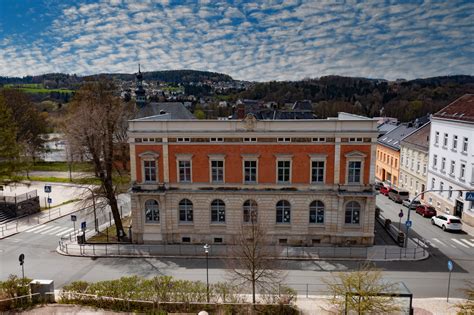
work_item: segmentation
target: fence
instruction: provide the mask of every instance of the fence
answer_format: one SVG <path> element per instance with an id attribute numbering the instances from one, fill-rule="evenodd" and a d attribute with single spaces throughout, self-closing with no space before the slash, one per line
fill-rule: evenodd
<path id="1" fill-rule="evenodd" d="M 20 195 L 10 196 L 0 196 L 0 202 L 9 203 L 14 203 L 14 204 L 18 203 L 37 197 L 37 190 L 33 190 L 31 191 Z"/>
<path id="2" fill-rule="evenodd" d="M 19 308 L 24 308 L 36 304 L 48 303 L 54 299 L 55 292 L 46 292 L 44 293 L 34 293 L 22 296 L 5 299 L 0 300 L 0 310 L 1 312 Z M 52 294 L 53 298 L 50 297 Z"/>

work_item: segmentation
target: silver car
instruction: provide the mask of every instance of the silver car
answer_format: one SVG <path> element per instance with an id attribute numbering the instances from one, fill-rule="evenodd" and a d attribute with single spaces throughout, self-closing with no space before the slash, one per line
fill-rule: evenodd
<path id="1" fill-rule="evenodd" d="M 418 200 L 414 200 L 411 204 L 410 210 L 411 208 L 411 210 L 416 209 L 417 206 L 421 205 L 421 202 Z M 402 201 L 402 205 L 408 208 L 410 204 L 411 200 L 409 199 L 407 199 Z"/>

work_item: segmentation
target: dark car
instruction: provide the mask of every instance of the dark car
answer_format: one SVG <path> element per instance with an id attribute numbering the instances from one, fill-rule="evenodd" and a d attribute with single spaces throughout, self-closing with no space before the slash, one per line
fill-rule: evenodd
<path id="1" fill-rule="evenodd" d="M 430 218 L 434 216 L 436 216 L 437 213 L 434 207 L 425 205 L 420 205 L 416 207 L 416 212 L 424 217 L 426 217 Z"/>
<path id="2" fill-rule="evenodd" d="M 383 186 L 383 187 L 380 188 L 380 193 L 383 195 L 388 196 L 391 189 L 391 188 Z"/>
<path id="3" fill-rule="evenodd" d="M 417 207 L 421 205 L 421 202 L 418 200 L 411 201 L 410 199 L 405 199 L 407 200 L 403 200 L 402 205 L 408 208 L 410 206 L 410 210 L 413 210 L 417 208 Z M 409 205 L 411 204 L 411 206 Z"/>
<path id="4" fill-rule="evenodd" d="M 383 187 L 384 187 L 383 183 L 381 182 L 375 182 L 374 187 L 375 190 L 379 190 Z"/>

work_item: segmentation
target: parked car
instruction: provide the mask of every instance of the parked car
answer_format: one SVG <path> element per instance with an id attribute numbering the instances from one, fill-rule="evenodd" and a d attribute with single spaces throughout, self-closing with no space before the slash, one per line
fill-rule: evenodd
<path id="1" fill-rule="evenodd" d="M 430 218 L 434 216 L 436 216 L 437 213 L 434 207 L 425 205 L 420 205 L 416 207 L 416 212 L 424 217 L 426 217 Z"/>
<path id="2" fill-rule="evenodd" d="M 461 219 L 458 217 L 450 215 L 438 215 L 431 218 L 431 223 L 440 227 L 445 231 L 447 230 L 456 231 L 460 231 L 462 230 L 462 226 Z"/>
<path id="3" fill-rule="evenodd" d="M 384 187 L 383 183 L 381 182 L 375 182 L 374 187 L 375 190 L 379 190 L 383 187 Z"/>
<path id="4" fill-rule="evenodd" d="M 409 192 L 407 191 L 400 190 L 393 188 L 391 188 L 388 195 L 389 199 L 390 199 L 397 203 L 402 203 L 403 201 L 404 200 L 409 199 Z"/>
<path id="5" fill-rule="evenodd" d="M 389 192 L 391 188 L 389 187 L 382 186 L 380 189 L 380 193 L 383 195 L 388 196 L 389 194 Z"/>
<path id="6" fill-rule="evenodd" d="M 407 199 L 402 201 L 402 205 L 408 208 L 410 206 L 410 202 L 411 204 L 410 210 L 411 210 L 418 208 L 416 207 L 421 205 L 421 202 L 418 200 L 411 201 L 410 199 Z"/>

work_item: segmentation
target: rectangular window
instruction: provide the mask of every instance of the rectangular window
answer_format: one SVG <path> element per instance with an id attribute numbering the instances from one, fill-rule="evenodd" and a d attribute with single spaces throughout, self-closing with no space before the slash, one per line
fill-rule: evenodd
<path id="1" fill-rule="evenodd" d="M 291 142 L 291 138 L 279 138 L 278 137 L 277 142 Z"/>
<path id="2" fill-rule="evenodd" d="M 443 172 L 444 174 L 445 170 L 446 158 L 444 157 L 443 156 L 441 163 L 441 172 Z"/>
<path id="3" fill-rule="evenodd" d="M 432 190 L 435 189 L 435 178 L 432 178 L 431 187 Z"/>
<path id="4" fill-rule="evenodd" d="M 192 140 L 189 138 L 177 138 L 177 142 L 189 142 Z"/>
<path id="5" fill-rule="evenodd" d="M 290 182 L 291 162 L 291 161 L 284 160 L 282 161 L 278 161 L 277 163 L 278 171 L 277 169 L 278 174 L 277 179 L 278 179 L 278 183 L 288 183 Z"/>
<path id="6" fill-rule="evenodd" d="M 446 133 L 444 133 L 443 142 L 443 147 L 447 147 L 448 143 L 448 134 Z"/>
<path id="7" fill-rule="evenodd" d="M 247 183 L 256 183 L 257 181 L 257 161 L 253 160 L 246 160 L 248 161 L 244 161 L 244 182 Z"/>
<path id="8" fill-rule="evenodd" d="M 242 141 L 247 142 L 257 142 L 257 138 L 244 138 L 244 140 Z"/>
<path id="9" fill-rule="evenodd" d="M 441 191 L 444 190 L 444 184 L 441 180 L 439 187 L 439 191 L 440 190 L 439 194 L 442 195 L 443 192 Z"/>
<path id="10" fill-rule="evenodd" d="M 458 150 L 457 149 L 458 136 L 457 135 L 453 135 L 452 149 L 454 150 Z"/>
<path id="11" fill-rule="evenodd" d="M 326 142 L 326 138 L 322 137 L 318 137 L 316 138 L 312 138 L 312 142 Z"/>
<path id="12" fill-rule="evenodd" d="M 358 138 L 360 137 L 356 138 L 349 138 L 349 142 L 362 142 L 363 140 L 363 138 Z"/>
<path id="13" fill-rule="evenodd" d="M 314 183 L 324 183 L 324 174 L 325 162 L 323 161 L 312 161 L 311 164 L 311 182 Z"/>
<path id="14" fill-rule="evenodd" d="M 223 142 L 224 141 L 223 138 L 210 138 L 210 142 Z"/>
<path id="15" fill-rule="evenodd" d="M 214 183 L 220 183 L 224 182 L 224 161 L 222 160 L 212 160 L 211 163 L 211 181 Z"/>
<path id="16" fill-rule="evenodd" d="M 437 130 L 435 133 L 435 139 L 434 144 L 437 145 L 438 145 L 439 141 L 439 133 Z"/>
<path id="17" fill-rule="evenodd" d="M 453 187 L 451 186 L 449 186 L 448 198 L 451 199 L 452 197 L 452 191 Z"/>
<path id="18" fill-rule="evenodd" d="M 411 161 L 411 165 L 410 169 L 413 170 L 414 168 L 414 160 L 412 157 Z"/>
<path id="19" fill-rule="evenodd" d="M 433 155 L 433 167 L 432 165 L 433 169 L 436 169 L 437 165 L 437 155 L 435 155 L 437 154 Z"/>
<path id="20" fill-rule="evenodd" d="M 463 144 L 462 151 L 463 153 L 467 153 L 468 149 L 468 139 L 467 137 L 463 137 Z"/>
<path id="21" fill-rule="evenodd" d="M 450 175 L 453 176 L 454 176 L 455 170 L 455 161 L 453 160 L 451 161 L 450 170 Z"/>
<path id="22" fill-rule="evenodd" d="M 180 160 L 179 163 L 179 181 L 182 182 L 191 182 L 191 161 L 187 160 Z"/>
<path id="23" fill-rule="evenodd" d="M 348 183 L 360 183 L 361 181 L 361 172 L 362 162 L 358 161 L 351 161 L 349 162 L 348 173 Z"/>
<path id="24" fill-rule="evenodd" d="M 144 163 L 144 168 L 145 182 L 156 182 L 156 161 L 154 160 L 145 160 Z"/>
<path id="25" fill-rule="evenodd" d="M 461 163 L 460 168 L 460 179 L 463 180 L 464 180 L 465 174 L 465 166 L 467 166 L 463 163 Z"/>

